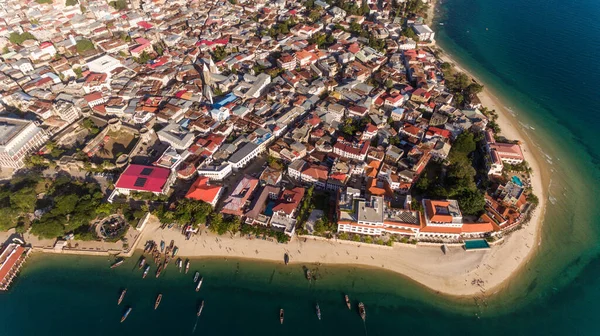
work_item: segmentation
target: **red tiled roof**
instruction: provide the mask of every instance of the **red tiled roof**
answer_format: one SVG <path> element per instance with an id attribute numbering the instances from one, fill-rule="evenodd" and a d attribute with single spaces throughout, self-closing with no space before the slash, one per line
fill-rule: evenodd
<path id="1" fill-rule="evenodd" d="M 121 175 L 115 185 L 116 188 L 120 188 L 139 191 L 154 192 L 158 193 L 162 192 L 165 185 L 170 175 L 170 169 L 158 167 L 130 164 Z"/>
<path id="2" fill-rule="evenodd" d="M 276 204 L 273 208 L 273 212 L 277 212 L 281 211 L 287 214 L 287 215 L 291 215 L 298 206 L 303 197 L 305 193 L 305 189 L 300 187 L 295 188 L 290 190 L 285 190 L 280 196 Z"/>
<path id="3" fill-rule="evenodd" d="M 137 23 L 137 25 L 147 30 L 152 28 L 153 26 L 153 25 L 145 21 L 141 21 Z"/>
<path id="4" fill-rule="evenodd" d="M 12 269 L 15 264 L 19 259 L 25 251 L 25 249 L 21 246 L 17 246 L 12 253 L 8 259 L 0 265 L 0 281 L 3 281 L 6 276 Z M 3 253 L 4 255 L 4 252 L 11 253 L 5 250 Z M 7 248 L 7 250 L 10 246 L 10 244 Z"/>
<path id="5" fill-rule="evenodd" d="M 193 184 L 188 191 L 185 197 L 187 198 L 205 202 L 210 204 L 214 202 L 216 197 L 218 196 L 223 186 L 213 185 L 208 185 L 209 178 L 204 176 L 200 176 Z"/>

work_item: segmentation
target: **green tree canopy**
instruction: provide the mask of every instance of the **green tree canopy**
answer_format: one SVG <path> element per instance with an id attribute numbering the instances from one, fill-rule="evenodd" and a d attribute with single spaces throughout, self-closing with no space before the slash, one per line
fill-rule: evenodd
<path id="1" fill-rule="evenodd" d="M 16 32 L 12 32 L 9 36 L 9 41 L 14 44 L 21 45 L 24 41 L 29 40 L 35 40 L 35 38 L 31 33 L 27 32 L 20 34 Z"/>
<path id="2" fill-rule="evenodd" d="M 81 39 L 76 42 L 76 49 L 78 53 L 82 53 L 86 51 L 95 49 L 93 42 L 87 39 Z"/>

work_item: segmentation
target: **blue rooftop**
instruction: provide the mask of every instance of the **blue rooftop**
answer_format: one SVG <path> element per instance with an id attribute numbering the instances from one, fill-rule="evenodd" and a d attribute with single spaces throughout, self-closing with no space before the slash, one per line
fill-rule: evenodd
<path id="1" fill-rule="evenodd" d="M 230 93 L 228 94 L 217 102 L 216 102 L 211 106 L 215 109 L 219 109 L 224 106 L 236 100 L 238 98 L 232 93 Z"/>

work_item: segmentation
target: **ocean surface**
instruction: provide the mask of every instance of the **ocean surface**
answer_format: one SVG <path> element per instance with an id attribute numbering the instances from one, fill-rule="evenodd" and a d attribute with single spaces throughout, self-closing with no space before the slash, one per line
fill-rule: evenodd
<path id="1" fill-rule="evenodd" d="M 534 145 L 539 147 L 552 169 L 548 203 L 541 244 L 535 256 L 508 285 L 506 289 L 485 302 L 469 299 L 458 300 L 436 294 L 403 277 L 383 271 L 339 266 L 312 266 L 321 278 L 310 285 L 303 277 L 302 266 L 231 260 L 193 260 L 190 274 L 179 274 L 172 265 L 159 280 L 151 276 L 143 280 L 133 257 L 117 269 L 109 269 L 110 259 L 98 257 L 33 255 L 10 291 L 0 294 L 0 335 L 277 335 L 476 335 L 599 335 L 598 316 L 600 312 L 600 203 L 598 195 L 600 182 L 600 83 L 600 4 L 595 0 L 445 0 L 434 25 L 438 41 L 449 54 L 472 72 L 519 117 Z M 192 278 L 195 270 L 200 271 L 205 280 L 199 293 L 195 293 Z M 356 306 L 362 300 L 368 309 L 366 324 L 358 317 Z M 122 324 L 119 319 L 127 305 L 134 307 L 130 317 Z M 122 287 L 129 288 L 122 306 L 117 306 L 116 302 Z M 165 295 L 158 310 L 153 310 L 154 299 L 159 292 Z M 205 300 L 204 313 L 197 319 L 195 313 L 199 300 Z M 354 303 L 351 311 L 343 303 L 343 293 L 348 293 Z M 319 302 L 324 319 L 317 321 L 313 306 Z M 285 308 L 285 324 L 278 324 L 279 308 Z"/>

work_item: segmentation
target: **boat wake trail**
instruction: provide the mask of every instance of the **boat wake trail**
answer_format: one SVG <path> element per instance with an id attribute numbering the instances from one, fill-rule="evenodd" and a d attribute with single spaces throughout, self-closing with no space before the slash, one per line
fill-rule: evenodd
<path id="1" fill-rule="evenodd" d="M 367 336 L 368 332 L 367 334 L 366 322 L 364 320 L 363 322 L 365 334 L 365 336 Z"/>
<path id="2" fill-rule="evenodd" d="M 192 331 L 192 334 L 195 333 L 195 329 L 196 330 L 199 318 L 198 316 L 195 323 L 195 324 Z"/>

